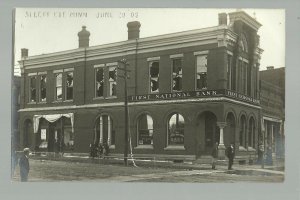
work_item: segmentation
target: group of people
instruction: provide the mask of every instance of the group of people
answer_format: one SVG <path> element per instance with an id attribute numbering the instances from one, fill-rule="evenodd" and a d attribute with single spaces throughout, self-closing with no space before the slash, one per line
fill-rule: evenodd
<path id="1" fill-rule="evenodd" d="M 227 147 L 225 151 L 225 155 L 226 155 L 229 161 L 228 162 L 228 170 L 231 170 L 232 168 L 233 163 L 234 159 L 235 153 L 234 145 L 233 144 L 229 144 L 231 145 Z M 212 155 L 212 169 L 216 169 L 216 164 L 219 156 L 218 154 L 219 150 L 218 147 L 218 143 L 217 141 L 214 147 L 213 146 Z"/>
<path id="2" fill-rule="evenodd" d="M 106 143 L 102 144 L 104 145 L 100 144 L 98 145 L 94 144 L 90 144 L 90 157 L 95 158 L 95 157 L 99 157 L 108 156 L 109 152 L 109 145 Z"/>

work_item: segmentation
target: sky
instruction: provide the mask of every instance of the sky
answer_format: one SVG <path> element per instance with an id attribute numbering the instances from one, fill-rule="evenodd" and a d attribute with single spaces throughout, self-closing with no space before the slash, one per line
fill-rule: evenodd
<path id="1" fill-rule="evenodd" d="M 29 56 L 51 53 L 66 50 L 74 49 L 78 48 L 78 38 L 77 34 L 83 25 L 87 26 L 87 30 L 91 33 L 90 40 L 90 46 L 94 46 L 98 45 L 127 40 L 127 28 L 126 24 L 130 21 L 138 21 L 141 23 L 140 34 L 140 38 L 209 27 L 218 26 L 218 13 L 224 12 L 228 13 L 236 11 L 236 9 L 192 9 L 188 8 L 180 9 L 156 8 L 158 9 L 148 8 L 139 9 L 137 8 L 132 9 L 126 8 L 115 9 L 91 8 L 87 9 L 79 8 L 17 8 L 15 22 L 15 75 L 20 75 L 17 61 L 21 59 L 21 48 L 25 48 L 29 49 Z M 260 68 L 262 71 L 268 66 L 281 67 L 285 67 L 285 9 L 241 9 L 243 10 L 262 24 L 258 32 L 260 36 L 260 46 L 264 51 L 261 57 Z"/>

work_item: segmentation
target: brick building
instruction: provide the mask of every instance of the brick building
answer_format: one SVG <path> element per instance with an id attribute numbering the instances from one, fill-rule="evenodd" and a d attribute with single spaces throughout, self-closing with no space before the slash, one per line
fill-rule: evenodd
<path id="1" fill-rule="evenodd" d="M 123 70 L 118 69 L 118 61 L 125 58 L 128 63 L 129 74 L 128 85 L 129 126 L 131 142 L 134 154 L 143 154 L 170 157 L 174 156 L 193 159 L 209 155 L 215 142 L 219 142 L 220 156 L 224 156 L 224 148 L 231 143 L 235 144 L 237 157 L 247 158 L 255 154 L 259 138 L 261 109 L 259 99 L 259 62 L 262 51 L 259 47 L 259 38 L 257 32 L 261 24 L 244 12 L 239 11 L 228 14 L 219 13 L 219 25 L 212 27 L 144 38 L 139 38 L 141 24 L 137 22 L 128 22 L 128 40 L 120 42 L 89 47 L 89 33 L 84 25 L 78 35 L 80 48 L 71 50 L 28 57 L 28 49 L 22 49 L 21 75 L 20 144 L 36 151 L 61 151 L 88 154 L 90 143 L 97 145 L 107 143 L 112 154 L 122 154 L 124 150 L 124 87 Z"/>
<path id="2" fill-rule="evenodd" d="M 273 153 L 277 158 L 284 157 L 284 133 L 285 111 L 285 67 L 273 69 L 275 67 L 271 66 L 266 68 L 268 69 L 260 72 L 260 99 L 262 110 L 262 117 L 261 115 L 263 125 L 262 129 L 265 141 L 265 147 L 271 147 Z"/>

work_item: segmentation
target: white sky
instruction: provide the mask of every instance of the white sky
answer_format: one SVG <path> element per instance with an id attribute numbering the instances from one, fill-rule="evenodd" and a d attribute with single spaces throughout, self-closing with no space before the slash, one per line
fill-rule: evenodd
<path id="1" fill-rule="evenodd" d="M 78 48 L 78 38 L 77 34 L 83 25 L 87 26 L 87 30 L 91 33 L 90 40 L 90 46 L 91 46 L 127 40 L 127 22 L 132 21 L 140 21 L 141 25 L 140 32 L 140 38 L 195 29 L 214 26 L 218 25 L 218 13 L 225 12 L 227 13 L 236 11 L 236 9 L 156 9 L 149 8 L 143 9 L 102 9 L 54 8 L 19 8 L 16 10 L 15 31 L 15 61 L 16 65 L 21 56 L 21 48 L 29 48 L 29 56 L 37 55 Z M 264 50 L 261 60 L 261 70 L 266 69 L 266 66 L 285 67 L 285 11 L 282 9 L 242 9 L 252 16 L 255 14 L 256 18 L 262 25 L 258 32 L 260 36 L 260 47 Z M 98 14 L 106 12 L 112 17 L 97 18 Z M 74 15 L 74 13 L 82 13 L 81 17 Z M 17 68 L 14 74 L 20 74 Z M 122 13 L 126 13 L 123 19 Z"/>

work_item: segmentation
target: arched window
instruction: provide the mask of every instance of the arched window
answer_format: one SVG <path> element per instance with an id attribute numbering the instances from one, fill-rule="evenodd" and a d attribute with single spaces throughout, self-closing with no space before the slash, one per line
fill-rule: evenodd
<path id="1" fill-rule="evenodd" d="M 249 147 L 253 147 L 254 149 L 255 145 L 255 127 L 254 120 L 251 116 L 250 122 L 249 120 L 249 125 L 248 140 L 248 145 Z"/>
<path id="2" fill-rule="evenodd" d="M 151 116 L 146 114 L 142 114 L 138 119 L 137 130 L 138 128 L 138 133 L 137 135 L 138 137 L 137 142 L 138 140 L 138 145 L 152 145 L 153 143 L 153 120 Z"/>
<path id="3" fill-rule="evenodd" d="M 169 118 L 168 125 L 168 145 L 184 145 L 184 120 L 183 116 L 177 113 L 175 113 Z"/>
<path id="4" fill-rule="evenodd" d="M 246 119 L 244 115 L 242 115 L 240 121 L 240 129 L 239 138 L 240 146 L 246 147 L 246 143 L 245 138 L 246 140 Z"/>
<path id="5" fill-rule="evenodd" d="M 108 115 L 100 115 L 102 116 L 98 117 L 95 123 L 95 125 L 94 144 L 97 145 L 106 143 L 109 145 L 115 145 L 115 132 L 112 118 Z"/>

